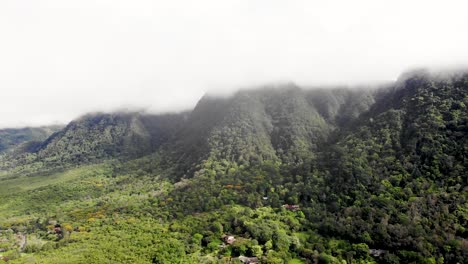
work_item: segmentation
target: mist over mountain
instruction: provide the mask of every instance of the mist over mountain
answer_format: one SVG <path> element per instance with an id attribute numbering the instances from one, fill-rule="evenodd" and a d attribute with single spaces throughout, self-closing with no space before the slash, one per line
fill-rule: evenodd
<path id="1" fill-rule="evenodd" d="M 230 1 L 208 0 L 137 1 L 123 0 L 40 1 L 12 0 L 0 2 L 0 263 L 74 264 L 78 263 L 197 264 L 468 264 L 468 47 L 468 0 L 323 1 L 243 0 Z"/>
<path id="2" fill-rule="evenodd" d="M 395 83 L 350 89 L 345 87 L 303 88 L 292 83 L 241 90 L 229 96 L 204 95 L 192 111 L 173 114 L 156 115 L 138 112 L 89 113 L 63 127 L 1 130 L 5 152 L 0 158 L 0 235 L 5 242 L 0 247 L 10 258 L 19 263 L 36 262 L 61 263 L 65 255 L 71 262 L 101 263 L 106 261 L 142 263 L 228 263 L 226 258 L 273 263 L 292 261 L 300 263 L 464 263 L 468 256 L 467 231 L 468 185 L 468 71 L 438 72 L 418 70 L 403 74 Z M 26 245 L 21 245 L 12 235 L 28 237 Z M 55 223 L 61 224 L 62 233 L 53 232 Z"/>
<path id="3" fill-rule="evenodd" d="M 435 0 L 391 1 L 360 0 L 351 2 L 342 0 L 320 1 L 297 0 L 293 1 L 240 0 L 236 1 L 199 0 L 152 1 L 148 0 L 131 1 L 85 0 L 79 2 L 58 0 L 34 1 L 0 1 L 0 35 L 7 40 L 0 43 L 0 84 L 2 95 L 0 128 L 47 125 L 57 123 L 63 124 L 89 112 L 111 112 L 123 107 L 145 109 L 153 114 L 191 109 L 206 92 L 214 90 L 218 93 L 232 93 L 239 88 L 279 82 L 293 82 L 302 87 L 310 85 L 350 85 L 379 81 L 395 81 L 403 69 L 423 66 L 436 68 L 468 65 L 468 35 L 464 34 L 468 24 L 465 12 L 468 6 L 465 0 L 449 0 L 443 2 Z"/>

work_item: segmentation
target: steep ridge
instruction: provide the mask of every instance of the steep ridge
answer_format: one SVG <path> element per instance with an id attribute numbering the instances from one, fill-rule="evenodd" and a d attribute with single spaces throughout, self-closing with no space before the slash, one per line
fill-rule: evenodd
<path id="1" fill-rule="evenodd" d="M 62 128 L 62 126 L 58 125 L 54 126 L 36 127 L 38 128 L 31 127 L 15 129 L 0 129 L 0 154 L 19 146 L 24 143 L 32 141 L 37 142 L 43 141 L 52 134 Z"/>
<path id="2" fill-rule="evenodd" d="M 209 145 L 208 138 L 214 126 L 223 120 L 224 116 L 228 109 L 230 103 L 227 99 L 213 97 L 206 95 L 197 103 L 195 109 L 186 115 L 184 124 L 174 133 L 174 137 L 168 142 L 162 146 L 160 153 L 163 160 L 162 165 L 167 168 L 173 167 L 177 167 L 178 174 L 193 174 L 198 164 L 208 157 L 209 153 Z M 156 167 L 161 164 L 155 164 Z"/>
<path id="3" fill-rule="evenodd" d="M 382 96 L 382 91 L 388 89 L 389 85 L 379 85 L 368 87 L 357 87 L 350 89 L 345 87 L 339 88 L 316 88 L 308 90 L 306 97 L 307 101 L 314 106 L 323 118 L 329 123 L 335 127 L 342 128 L 356 120 L 360 114 L 367 112 L 369 109 L 375 102 L 378 97 Z"/>
<path id="4" fill-rule="evenodd" d="M 74 121 L 39 144 L 31 151 L 13 154 L 4 158 L 3 163 L 3 168 L 15 168 L 32 163 L 38 163 L 40 167 L 57 168 L 86 163 L 93 163 L 112 158 L 129 159 L 140 157 L 154 152 L 163 144 L 170 139 L 183 123 L 185 114 L 148 115 L 137 113 L 115 113 L 109 114 L 98 113 L 86 115 Z"/>
<path id="5" fill-rule="evenodd" d="M 302 163 L 306 157 L 310 159 L 310 153 L 315 153 L 328 138 L 331 132 L 356 119 L 360 113 L 365 112 L 373 102 L 374 89 L 362 89 L 348 90 L 338 89 L 322 90 L 316 89 L 308 90 L 302 89 L 292 84 L 288 84 L 275 87 L 265 87 L 253 90 L 239 91 L 230 97 L 222 98 L 207 96 L 203 97 L 188 118 L 186 124 L 176 136 L 174 141 L 167 144 L 171 154 L 166 156 L 170 161 L 166 160 L 166 163 L 184 167 L 176 171 L 186 171 L 185 176 L 190 176 L 200 167 L 205 159 L 224 160 L 242 165 L 259 164 L 266 160 L 290 163 Z"/>
<path id="6" fill-rule="evenodd" d="M 290 163 L 304 162 L 305 157 L 310 158 L 309 153 L 315 153 L 333 130 L 354 119 L 370 105 L 373 93 L 368 90 L 353 90 L 349 91 L 341 89 L 321 90 L 304 90 L 292 84 L 275 87 L 265 87 L 253 90 L 240 91 L 230 97 L 223 98 L 207 95 L 201 99 L 192 112 L 188 113 L 165 115 L 147 115 L 135 113 L 89 114 L 74 121 L 41 143 L 37 142 L 27 145 L 9 157 L 3 159 L 3 168 L 14 167 L 33 162 L 47 163 L 50 168 L 71 164 L 91 163 L 110 158 L 130 159 L 140 157 L 157 151 L 163 158 L 163 162 L 154 166 L 177 167 L 176 171 L 190 177 L 208 159 L 221 159 L 246 165 L 260 163 L 266 160 L 274 160 Z M 183 175 L 177 175 L 175 180 Z"/>
<path id="7" fill-rule="evenodd" d="M 324 154 L 323 164 L 327 164 L 325 185 L 330 191 L 322 193 L 322 201 L 326 202 L 328 211 L 334 212 L 333 218 L 324 222 L 323 231 L 340 235 L 350 240 L 363 241 L 372 246 L 396 249 L 404 247 L 420 252 L 426 256 L 434 254 L 427 245 L 442 249 L 447 242 L 459 244 L 460 239 L 467 236 L 465 227 L 468 220 L 465 209 L 467 200 L 467 136 L 468 112 L 466 106 L 468 102 L 468 74 L 455 74 L 451 76 L 439 76 L 424 72 L 418 72 L 399 80 L 397 85 L 373 105 L 369 112 L 362 116 L 356 129 L 347 133 Z M 442 251 L 438 254 L 445 253 L 445 260 L 452 264 L 460 260 L 453 255 Z"/>
<path id="8" fill-rule="evenodd" d="M 442 78 L 420 73 L 400 81 L 397 87 L 386 96 L 376 102 L 368 112 L 364 114 L 359 122 L 360 128 L 347 134 L 336 146 L 343 147 L 355 154 L 352 160 L 364 159 L 363 154 L 369 153 L 368 160 L 372 160 L 372 155 L 382 154 L 392 156 L 395 160 L 384 165 L 379 165 L 375 167 L 388 168 L 400 167 L 401 172 L 420 175 L 421 170 L 429 170 L 424 173 L 433 177 L 440 177 L 444 174 L 447 179 L 455 179 L 462 174 L 455 168 L 466 165 L 466 144 L 467 112 L 466 105 L 468 98 L 467 75 Z M 383 176 L 387 173 L 378 172 Z M 363 143 L 358 148 L 359 142 Z"/>
<path id="9" fill-rule="evenodd" d="M 222 121 L 215 126 L 210 135 L 209 139 L 211 154 L 211 158 L 218 159 L 225 159 L 229 161 L 236 161 L 241 163 L 258 162 L 265 160 L 271 160 L 276 158 L 275 152 L 270 139 L 270 134 L 273 127 L 270 119 L 267 115 L 265 109 L 264 104 L 260 101 L 258 96 L 253 96 L 248 93 L 239 93 L 232 99 L 228 110 Z"/>
<path id="10" fill-rule="evenodd" d="M 183 121 L 183 115 L 143 115 L 139 113 L 118 113 L 116 114 L 95 114 L 87 115 L 71 123 L 63 130 L 57 133 L 44 142 L 37 154 L 39 159 L 55 159 L 59 162 L 86 162 L 98 159 L 116 157 L 136 157 L 151 153 L 168 140 L 174 131 L 176 131 Z"/>

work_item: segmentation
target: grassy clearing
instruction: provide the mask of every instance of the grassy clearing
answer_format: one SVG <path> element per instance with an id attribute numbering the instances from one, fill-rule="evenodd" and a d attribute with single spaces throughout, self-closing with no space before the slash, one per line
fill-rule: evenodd
<path id="1" fill-rule="evenodd" d="M 53 173 L 34 176 L 21 176 L 12 178 L 6 177 L 0 178 L 0 223 L 5 221 L 8 218 L 12 219 L 26 215 L 30 218 L 37 213 L 47 211 L 56 213 L 56 210 L 68 201 L 75 200 L 79 201 L 86 197 L 94 195 L 102 189 L 102 177 L 110 173 L 109 167 L 105 164 L 80 167 L 59 173 Z"/>
<path id="2" fill-rule="evenodd" d="M 305 263 L 301 260 L 296 258 L 294 259 L 290 259 L 292 260 L 288 261 L 288 264 L 303 264 Z"/>
<path id="3" fill-rule="evenodd" d="M 0 183 L 0 196 L 7 196 L 15 193 L 37 189 L 41 187 L 47 186 L 52 184 L 56 184 L 75 180 L 81 177 L 86 177 L 94 175 L 101 172 L 103 168 L 102 164 L 98 165 L 93 165 L 85 166 L 78 168 L 68 170 L 64 172 L 48 174 L 46 173 L 42 175 L 34 176 L 20 176 L 12 178 L 5 173 L 1 174 Z"/>

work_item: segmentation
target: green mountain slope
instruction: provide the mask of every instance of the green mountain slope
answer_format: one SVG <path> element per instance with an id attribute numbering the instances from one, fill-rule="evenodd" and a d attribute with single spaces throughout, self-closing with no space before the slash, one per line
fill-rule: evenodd
<path id="1" fill-rule="evenodd" d="M 174 164 L 178 167 L 177 171 L 184 172 L 186 177 L 190 177 L 202 163 L 208 159 L 217 160 L 224 160 L 242 165 L 259 164 L 267 160 L 294 163 L 303 162 L 304 157 L 310 158 L 310 153 L 314 153 L 325 142 L 332 132 L 354 120 L 362 113 L 366 111 L 374 101 L 375 90 L 365 89 L 344 90 L 339 88 L 327 90 L 305 90 L 291 84 L 275 87 L 266 87 L 253 90 L 240 91 L 228 98 L 219 98 L 208 95 L 202 98 L 188 118 L 187 122 L 172 141 L 167 144 L 169 150 L 161 154 L 166 157 L 165 163 Z"/>
<path id="2" fill-rule="evenodd" d="M 162 116 L 131 114 L 88 115 L 45 140 L 34 152 L 11 157 L 8 170 L 0 170 L 0 246 L 15 263 L 79 263 L 237 263 L 245 256 L 258 259 L 263 263 L 465 263 L 468 258 L 468 180 L 467 176 L 468 142 L 468 72 L 438 74 L 416 71 L 402 76 L 396 83 L 370 89 L 356 88 L 302 89 L 292 84 L 240 91 L 229 97 L 204 96 L 191 113 Z M 52 227 L 58 220 L 64 229 L 64 238 L 57 237 Z M 25 248 L 14 237 L 24 233 L 30 238 Z M 233 236 L 236 242 L 229 243 L 226 237 Z M 63 164 L 81 165 L 73 169 Z M 51 170 L 62 165 L 63 171 Z"/>
<path id="3" fill-rule="evenodd" d="M 55 159 L 60 162 L 72 162 L 77 163 L 92 160 L 118 156 L 131 157 L 139 156 L 153 152 L 163 143 L 168 140 L 174 130 L 176 130 L 182 121 L 182 117 L 175 115 L 147 116 L 136 113 L 123 113 L 121 114 L 95 114 L 85 116 L 71 123 L 63 130 L 57 133 L 45 141 L 37 153 L 39 159 Z"/>
<path id="4" fill-rule="evenodd" d="M 445 260 L 450 263 L 455 263 L 461 259 L 453 256 L 455 250 L 464 250 L 466 255 L 466 247 L 461 245 L 468 234 L 465 229 L 468 219 L 466 212 L 467 205 L 467 133 L 466 129 L 468 113 L 465 105 L 468 99 L 468 74 L 445 77 L 432 76 L 427 73 L 421 72 L 401 81 L 389 95 L 377 102 L 365 116 L 357 129 L 347 134 L 327 152 L 326 158 L 328 178 L 326 184 L 330 189 L 326 202 L 330 211 L 334 212 L 334 218 L 327 223 L 327 232 L 338 233 L 349 239 L 363 241 L 375 247 L 399 248 L 404 247 L 420 252 L 427 256 L 434 254 L 445 254 Z M 449 251 L 447 244 L 453 245 Z"/>
<path id="5" fill-rule="evenodd" d="M 160 146 L 171 138 L 173 134 L 184 123 L 184 114 L 147 115 L 138 113 L 115 113 L 111 114 L 97 113 L 86 115 L 74 121 L 42 142 L 38 143 L 29 151 L 18 151 L 4 157 L 1 163 L 3 169 L 11 169 L 25 173 L 42 168 L 48 170 L 98 162 L 108 159 L 131 159 L 149 154 L 157 150 Z"/>
<path id="6" fill-rule="evenodd" d="M 18 146 L 23 143 L 30 141 L 34 141 L 36 142 L 44 140 L 52 134 L 62 128 L 61 126 L 47 126 L 45 127 L 31 128 L 33 127 L 14 129 L 0 129 L 0 153 L 2 153 L 12 149 Z"/>

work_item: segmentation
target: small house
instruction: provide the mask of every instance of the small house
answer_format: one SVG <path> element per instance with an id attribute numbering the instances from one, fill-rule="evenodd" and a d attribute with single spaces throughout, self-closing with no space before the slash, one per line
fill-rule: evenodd
<path id="1" fill-rule="evenodd" d="M 257 264 L 259 260 L 258 259 L 257 257 L 250 257 L 240 256 L 238 257 L 239 261 L 240 261 L 245 264 Z"/>
<path id="2" fill-rule="evenodd" d="M 386 250 L 378 249 L 369 249 L 369 254 L 375 257 L 379 257 L 387 252 Z"/>
<path id="3" fill-rule="evenodd" d="M 231 235 L 223 235 L 223 237 L 222 238 L 225 243 L 231 245 L 236 241 L 235 237 Z"/>
<path id="4" fill-rule="evenodd" d="M 300 210 L 300 206 L 298 205 L 292 205 L 286 204 L 282 206 L 284 207 L 284 208 L 291 211 L 296 211 Z"/>

